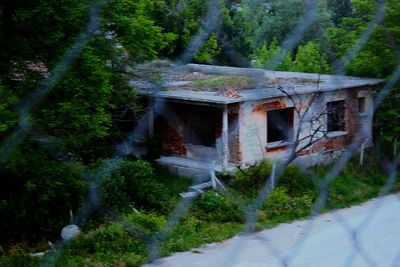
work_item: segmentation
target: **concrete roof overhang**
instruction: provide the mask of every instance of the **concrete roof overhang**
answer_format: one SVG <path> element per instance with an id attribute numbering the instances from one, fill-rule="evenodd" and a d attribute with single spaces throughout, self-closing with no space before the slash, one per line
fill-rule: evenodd
<path id="1" fill-rule="evenodd" d="M 191 90 L 175 88 L 171 90 L 166 90 L 161 86 L 152 84 L 146 81 L 140 80 L 131 80 L 130 83 L 136 90 L 138 95 L 175 101 L 190 102 L 196 102 L 200 104 L 220 105 L 260 100 L 283 97 L 290 95 L 297 95 L 326 92 L 354 88 L 358 88 L 362 89 L 366 87 L 371 88 L 384 84 L 385 80 L 372 78 L 366 78 L 347 76 L 306 73 L 274 71 L 259 69 L 216 66 L 193 64 L 187 64 L 186 68 L 194 72 L 216 75 L 237 75 L 250 76 L 256 80 L 270 78 L 276 79 L 276 84 L 272 85 L 268 85 L 262 84 L 246 90 L 240 90 L 235 97 L 226 96 L 217 91 L 191 91 Z M 303 83 L 301 81 L 310 81 Z"/>

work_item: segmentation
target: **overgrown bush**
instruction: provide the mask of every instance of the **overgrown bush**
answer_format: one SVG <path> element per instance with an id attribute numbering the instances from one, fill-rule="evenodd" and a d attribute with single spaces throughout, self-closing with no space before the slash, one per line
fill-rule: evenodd
<path id="1" fill-rule="evenodd" d="M 272 170 L 272 162 L 265 160 L 258 165 L 237 172 L 230 184 L 232 188 L 247 196 L 254 197 L 257 192 L 264 183 L 268 180 Z M 310 193 L 315 191 L 315 187 L 313 178 L 303 172 L 295 165 L 288 165 L 280 176 L 276 178 L 277 182 L 276 185 L 286 188 L 288 194 L 294 196 L 301 195 L 307 191 Z"/>
<path id="2" fill-rule="evenodd" d="M 93 264 L 106 264 L 112 266 L 119 265 L 116 263 L 122 263 L 124 258 L 130 262 L 135 261 L 135 263 L 130 266 L 138 266 L 146 260 L 146 247 L 143 241 L 140 240 L 137 236 L 120 225 L 115 223 L 111 223 L 100 226 L 96 229 L 85 234 L 79 237 L 70 244 L 66 251 L 66 254 L 57 261 L 59 262 L 63 262 L 65 258 L 78 255 L 84 256 L 91 255 L 90 259 Z"/>
<path id="3" fill-rule="evenodd" d="M 58 238 L 61 228 L 70 222 L 70 210 L 76 212 L 81 206 L 83 201 L 86 196 L 87 184 L 82 175 L 85 171 L 85 167 L 79 162 L 60 162 L 52 158 L 46 150 L 26 144 L 19 150 L 14 151 L 4 165 L 0 165 L 0 234 L 3 244 L 14 241 L 21 241 L 34 242 L 50 240 Z"/>
<path id="4" fill-rule="evenodd" d="M 0 266 L 5 267 L 18 267 L 22 266 L 27 267 L 34 267 L 39 266 L 40 261 L 38 258 L 34 258 L 27 254 L 29 252 L 24 248 L 18 244 L 16 244 L 9 248 L 7 255 L 1 255 L 0 253 Z"/>
<path id="5" fill-rule="evenodd" d="M 149 233 L 154 233 L 158 231 L 163 227 L 164 227 L 166 223 L 166 219 L 165 216 L 160 215 L 153 213 L 149 213 L 136 212 L 128 214 L 124 217 L 124 218 L 128 224 L 136 225 L 136 226 L 140 227 Z"/>
<path id="6" fill-rule="evenodd" d="M 217 223 L 219 222 L 205 222 L 200 219 L 193 216 L 187 216 L 181 220 L 179 225 L 172 231 L 170 236 L 163 242 L 162 249 L 162 255 L 165 256 L 173 252 L 185 251 L 192 248 L 198 247 L 205 243 L 216 242 L 224 240 L 233 236 L 239 232 L 242 228 L 241 224 L 233 222 Z"/>
<path id="7" fill-rule="evenodd" d="M 294 165 L 287 166 L 282 175 L 278 178 L 277 185 L 286 188 L 289 195 L 295 196 L 302 195 L 306 192 L 311 194 L 316 191 L 314 180 L 312 176 L 306 174 Z"/>
<path id="8" fill-rule="evenodd" d="M 355 157 L 348 163 L 341 176 L 347 176 L 352 177 L 356 179 L 374 187 L 382 187 L 387 181 L 388 175 L 380 165 L 382 163 L 376 154 L 366 153 L 364 160 L 364 164 L 360 166 L 359 163 L 359 157 L 358 155 Z"/>
<path id="9" fill-rule="evenodd" d="M 131 212 L 133 207 L 162 212 L 165 204 L 168 203 L 170 196 L 169 192 L 165 185 L 158 181 L 155 176 L 155 172 L 150 163 L 141 160 L 135 161 L 124 160 L 112 175 L 103 178 L 101 190 L 106 205 L 121 212 Z"/>
<path id="10" fill-rule="evenodd" d="M 207 221 L 222 222 L 228 222 L 230 221 L 235 222 L 239 222 L 243 221 L 244 216 L 238 206 L 234 203 L 229 198 L 215 192 L 207 192 L 198 199 L 194 205 L 193 210 L 195 214 L 199 219 Z"/>
<path id="11" fill-rule="evenodd" d="M 145 262 L 147 258 L 147 250 L 145 242 L 151 235 L 158 231 L 165 225 L 166 221 L 165 217 L 152 213 L 133 212 L 122 217 L 119 222 L 107 222 L 94 229 L 82 234 L 61 251 L 60 255 L 55 263 L 56 267 L 74 266 L 139 266 Z M 44 259 L 52 256 L 49 253 Z"/>
<path id="12" fill-rule="evenodd" d="M 349 206 L 353 204 L 360 203 L 368 199 L 376 196 L 379 192 L 380 188 L 369 185 L 360 180 L 355 176 L 347 174 L 342 174 L 334 179 L 329 185 L 328 190 L 328 196 L 329 196 L 327 204 L 328 208 L 340 208 Z"/>
<path id="13" fill-rule="evenodd" d="M 235 190 L 239 191 L 243 195 L 247 197 L 254 197 L 259 189 L 265 182 L 268 178 L 271 172 L 272 168 L 272 162 L 265 160 L 259 164 L 246 169 L 242 169 L 238 170 L 231 181 L 229 181 L 229 185 Z"/>
<path id="14" fill-rule="evenodd" d="M 293 197 L 289 195 L 287 189 L 282 187 L 276 187 L 271 193 L 264 203 L 261 209 L 266 215 L 267 219 L 281 221 L 290 220 L 307 216 L 310 212 L 314 202 L 315 198 L 310 191 L 306 191 L 300 196 Z"/>

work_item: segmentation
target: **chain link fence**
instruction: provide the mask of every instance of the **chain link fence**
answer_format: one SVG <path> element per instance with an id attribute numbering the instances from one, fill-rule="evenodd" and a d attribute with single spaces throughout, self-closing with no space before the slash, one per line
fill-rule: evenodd
<path id="1" fill-rule="evenodd" d="M 134 236 L 140 238 L 146 244 L 149 266 L 164 266 L 162 261 L 156 260 L 161 257 L 160 246 L 170 235 L 190 209 L 197 197 L 182 198 L 167 217 L 167 222 L 161 230 L 149 236 L 140 226 L 127 221 L 119 214 L 107 209 L 102 203 L 102 196 L 99 188 L 101 177 L 108 176 L 118 168 L 124 158 L 130 155 L 134 137 L 144 135 L 148 130 L 148 117 L 152 115 L 148 109 L 140 119 L 135 129 L 121 144 L 117 145 L 114 156 L 100 165 L 94 175 L 86 178 L 89 183 L 89 191 L 85 202 L 74 218 L 72 224 L 83 225 L 95 210 L 99 212 L 124 228 Z M 70 65 L 79 54 L 82 49 L 99 30 L 100 10 L 108 1 L 97 2 L 90 8 L 89 15 L 90 19 L 86 27 L 82 32 L 75 43 L 51 72 L 51 74 L 39 87 L 19 108 L 19 127 L 5 141 L 2 145 L 1 162 L 6 160 L 10 152 L 16 146 L 23 140 L 31 129 L 29 118 L 31 112 L 40 101 L 46 97 L 56 83 L 65 73 Z M 318 195 L 308 220 L 302 222 L 302 233 L 288 251 L 283 251 L 270 242 L 268 234 L 258 238 L 259 246 L 276 257 L 274 262 L 266 262 L 264 266 L 299 266 L 296 261 L 312 232 L 315 223 L 326 206 L 328 198 L 329 186 L 344 169 L 352 157 L 358 153 L 362 139 L 362 128 L 341 156 L 324 176 L 320 177 L 322 182 L 318 189 Z M 262 186 L 257 195 L 249 204 L 242 201 L 233 193 L 228 190 L 224 194 L 238 203 L 241 209 L 245 214 L 245 222 L 239 236 L 229 243 L 229 248 L 220 256 L 224 264 L 219 266 L 257 266 L 255 265 L 240 265 L 240 257 L 244 242 L 241 238 L 253 233 L 256 228 L 257 212 L 272 193 L 271 187 L 272 179 L 278 179 L 288 164 L 283 163 L 270 175 L 264 178 Z M 375 217 L 379 216 L 380 204 L 385 198 L 379 198 L 363 219 L 356 224 L 350 223 L 348 218 L 343 217 L 349 213 L 333 212 L 332 218 L 346 234 L 353 247 L 342 266 L 382 266 L 371 254 L 360 237 L 361 237 Z M 222 12 L 220 8 L 224 3 L 219 0 L 214 1 L 206 1 L 207 11 L 199 31 L 192 39 L 184 52 L 176 58 L 168 72 L 166 81 L 181 71 L 182 66 L 191 62 L 196 52 L 200 49 L 211 33 L 216 31 L 222 22 Z M 301 37 L 314 25 L 317 15 L 317 1 L 313 0 L 307 2 L 308 10 L 282 43 L 282 48 L 280 52 L 265 65 L 271 70 L 275 69 L 284 59 L 288 51 L 292 51 L 301 41 Z M 385 11 L 385 1 L 376 1 L 376 12 L 367 25 L 365 29 L 352 47 L 342 58 L 338 58 L 333 65 L 335 75 L 345 75 L 345 64 L 355 58 L 371 37 L 377 25 L 383 22 Z M 380 91 L 374 96 L 374 112 L 378 108 L 397 84 L 400 78 L 400 63 Z M 397 177 L 397 171 L 400 160 L 399 154 L 393 160 L 385 163 L 388 173 L 385 185 L 381 189 L 379 197 L 388 195 L 394 187 Z M 64 249 L 69 244 L 69 240 L 60 240 L 55 245 L 50 257 L 43 262 L 42 266 L 53 266 Z M 152 104 L 156 114 L 163 114 L 171 111 L 166 109 L 165 101 L 155 100 Z M 391 266 L 399 266 L 400 259 L 394 258 Z M 230 55 L 238 55 L 241 51 L 233 51 L 230 46 Z M 159 90 L 163 90 L 163 85 L 159 85 Z M 186 266 L 191 266 L 191 262 L 187 262 Z M 396 254 L 400 255 L 400 247 Z M 179 1 L 182 6 L 184 1 Z M 208 258 L 206 253 L 203 257 Z M 295 148 L 292 153 L 296 153 Z"/>

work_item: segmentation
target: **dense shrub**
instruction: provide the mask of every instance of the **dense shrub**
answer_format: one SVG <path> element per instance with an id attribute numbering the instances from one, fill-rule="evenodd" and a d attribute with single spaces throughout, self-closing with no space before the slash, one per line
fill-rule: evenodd
<path id="1" fill-rule="evenodd" d="M 283 173 L 278 179 L 277 186 L 285 187 L 289 195 L 297 196 L 298 195 L 303 195 L 304 191 L 310 193 L 316 191 L 316 190 L 313 178 L 309 175 L 307 175 L 296 166 L 294 165 L 290 165 L 286 167 Z"/>
<path id="2" fill-rule="evenodd" d="M 168 202 L 170 195 L 166 186 L 156 179 L 154 170 L 150 163 L 141 160 L 135 161 L 124 160 L 112 175 L 103 178 L 101 189 L 105 204 L 108 206 L 121 212 L 131 212 L 133 207 L 163 212 L 164 205 Z"/>
<path id="3" fill-rule="evenodd" d="M 8 251 L 8 255 L 1 255 L 0 253 L 0 266 L 5 267 L 18 267 L 22 266 L 27 267 L 34 267 L 39 266 L 40 262 L 38 258 L 33 258 L 29 255 L 27 253 L 26 249 L 19 245 L 20 244 L 14 244 Z"/>
<path id="4" fill-rule="evenodd" d="M 147 249 L 144 240 L 149 238 L 153 233 L 160 230 L 165 225 L 166 221 L 165 217 L 157 215 L 153 213 L 148 214 L 139 212 L 136 212 L 123 216 L 119 222 L 107 222 L 94 229 L 82 234 L 62 249 L 56 259 L 54 266 L 58 267 L 103 266 L 140 266 L 147 260 Z M 4 257 L 4 262 L 10 263 L 10 266 L 42 266 L 36 263 L 42 264 L 55 255 L 51 253 L 45 255 L 42 261 L 36 260 L 34 265 L 16 265 L 25 258 L 15 259 L 15 257 Z"/>
<path id="5" fill-rule="evenodd" d="M 254 197 L 259 189 L 265 182 L 268 178 L 270 174 L 272 169 L 272 165 L 270 161 L 264 160 L 259 164 L 246 169 L 241 169 L 237 171 L 233 178 L 229 183 L 233 189 L 238 191 L 242 194 L 247 197 Z"/>
<path id="6" fill-rule="evenodd" d="M 314 202 L 314 197 L 311 192 L 306 191 L 300 196 L 293 197 L 289 195 L 287 189 L 282 187 L 276 187 L 271 193 L 264 203 L 262 207 L 262 211 L 265 212 L 266 217 L 269 219 L 281 221 L 282 220 L 290 220 L 307 216 L 310 212 Z"/>
<path id="7" fill-rule="evenodd" d="M 269 160 L 264 160 L 258 165 L 237 172 L 230 184 L 235 189 L 246 196 L 254 196 L 260 188 L 266 182 L 270 175 L 272 170 L 272 164 Z M 277 186 L 285 187 L 289 195 L 293 196 L 302 195 L 306 191 L 315 191 L 315 187 L 314 182 L 312 177 L 307 175 L 300 170 L 297 166 L 293 165 L 288 165 L 285 169 L 283 173 L 277 178 Z"/>
<path id="8" fill-rule="evenodd" d="M 329 196 L 327 204 L 328 208 L 340 208 L 349 206 L 353 204 L 360 203 L 368 199 L 376 196 L 379 192 L 379 187 L 374 187 L 365 183 L 357 178 L 358 177 L 346 174 L 342 175 L 334 179 L 329 185 L 328 190 L 328 196 Z"/>
<path id="9" fill-rule="evenodd" d="M 230 222 L 228 221 L 238 222 L 243 221 L 243 214 L 237 205 L 230 199 L 222 195 L 215 192 L 207 192 L 197 200 L 193 208 L 195 215 L 202 220 L 220 222 Z"/>
<path id="10" fill-rule="evenodd" d="M 72 242 L 66 251 L 65 258 L 69 258 L 72 255 L 80 255 L 84 256 L 89 254 L 92 255 L 91 260 L 92 262 L 106 264 L 114 266 L 121 261 L 121 258 L 130 258 L 129 261 L 135 260 L 137 262 L 136 267 L 146 259 L 146 247 L 144 243 L 133 234 L 125 229 L 119 224 L 112 223 L 103 225 L 92 231 L 80 237 Z M 62 256 L 58 262 L 63 262 L 64 260 Z M 128 252 L 130 253 L 129 257 L 125 254 Z"/>
<path id="11" fill-rule="evenodd" d="M 350 178 L 352 177 L 369 185 L 376 187 L 380 187 L 384 185 L 387 181 L 387 174 L 380 165 L 382 162 L 378 155 L 370 153 L 366 153 L 364 157 L 365 164 L 359 166 L 359 156 L 357 155 L 348 163 L 341 176 L 347 176 Z"/>
<path id="12" fill-rule="evenodd" d="M 170 236 L 163 242 L 162 249 L 162 255 L 166 256 L 173 252 L 185 251 L 191 248 L 198 247 L 205 243 L 216 242 L 224 240 L 235 235 L 242 229 L 242 225 L 238 223 L 232 222 L 219 223 L 217 222 L 205 222 L 200 219 L 193 216 L 187 216 L 181 220 L 179 225 L 172 231 Z"/>
<path id="13" fill-rule="evenodd" d="M 128 224 L 135 225 L 140 228 L 144 229 L 149 233 L 154 233 L 160 230 L 166 223 L 166 219 L 164 216 L 153 213 L 134 212 L 124 216 L 124 218 Z"/>
<path id="14" fill-rule="evenodd" d="M 76 212 L 81 206 L 86 195 L 87 184 L 82 175 L 85 171 L 85 167 L 80 162 L 60 162 L 52 158 L 46 150 L 37 147 L 35 148 L 28 145 L 18 151 L 14 151 L 5 164 L 0 166 L 0 234 L 3 244 L 13 241 L 26 241 L 31 242 L 44 241 L 58 238 L 61 228 L 70 222 L 70 210 Z M 34 153 L 31 153 L 34 148 Z"/>

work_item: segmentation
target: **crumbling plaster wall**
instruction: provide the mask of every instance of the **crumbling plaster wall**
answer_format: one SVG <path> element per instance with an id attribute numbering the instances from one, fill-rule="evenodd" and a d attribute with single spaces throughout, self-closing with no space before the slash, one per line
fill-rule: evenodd
<path id="1" fill-rule="evenodd" d="M 293 104 L 288 98 L 275 98 L 262 101 L 255 101 L 242 103 L 240 109 L 240 114 L 239 118 L 240 124 L 240 146 L 242 154 L 242 164 L 251 164 L 264 158 L 273 155 L 268 155 L 269 151 L 266 150 L 267 144 L 267 111 L 269 110 L 280 109 L 293 106 Z"/>
<path id="2" fill-rule="evenodd" d="M 250 102 L 242 103 L 239 116 L 240 128 L 239 140 L 242 157 L 242 164 L 251 164 L 264 158 L 278 159 L 286 157 L 290 151 L 289 145 L 281 145 L 270 147 L 267 143 L 267 111 L 270 110 L 292 107 L 300 111 L 300 115 L 304 113 L 310 103 L 312 104 L 304 120 L 301 124 L 296 112 L 294 112 L 293 123 L 294 135 L 296 135 L 296 130 L 300 127 L 299 141 L 303 139 L 298 148 L 308 143 L 310 136 L 314 134 L 314 140 L 323 137 L 326 133 L 327 122 L 326 107 L 327 103 L 341 100 L 345 100 L 345 131 L 328 133 L 326 137 L 304 150 L 298 152 L 298 156 L 309 163 L 308 165 L 317 164 L 340 155 L 340 151 L 344 149 L 358 133 L 360 129 L 364 129 L 364 137 L 366 146 L 372 146 L 372 119 L 373 105 L 372 88 L 359 88 L 317 93 L 319 95 L 312 101 L 312 94 L 295 96 L 291 99 L 286 97 Z M 365 97 L 365 113 L 360 113 L 358 109 L 360 97 Z M 316 135 L 314 130 L 319 128 L 322 131 Z"/>

